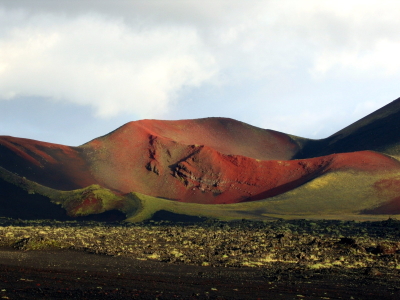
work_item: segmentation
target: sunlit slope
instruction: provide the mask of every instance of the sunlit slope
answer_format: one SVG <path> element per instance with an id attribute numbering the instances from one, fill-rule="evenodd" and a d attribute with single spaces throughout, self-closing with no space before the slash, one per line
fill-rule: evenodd
<path id="1" fill-rule="evenodd" d="M 232 219 L 241 218 L 260 219 L 281 218 L 358 218 L 371 219 L 400 214 L 400 159 L 399 146 L 400 101 L 399 99 L 333 135 L 323 140 L 310 140 L 270 130 L 265 130 L 228 118 L 212 118 L 174 121 L 144 120 L 127 123 L 114 131 L 78 147 L 72 147 L 7 136 L 0 136 L 0 214 L 7 209 L 11 215 L 18 215 L 16 206 L 9 205 L 8 198 L 23 204 L 29 201 L 52 210 L 54 206 L 45 204 L 46 200 L 62 209 L 71 217 L 99 214 L 112 210 L 118 210 L 127 216 L 128 221 L 144 220 L 161 209 L 181 214 Z M 24 193 L 30 195 L 25 200 Z"/>
<path id="2" fill-rule="evenodd" d="M 120 194 L 128 193 L 134 191 L 179 201 L 187 201 L 205 203 L 228 203 L 257 198 L 257 195 L 264 192 L 266 188 L 260 185 L 255 176 L 251 174 L 242 174 L 246 161 L 250 162 L 249 171 L 255 168 L 258 160 L 291 159 L 301 147 L 299 142 L 291 136 L 270 130 L 261 129 L 235 120 L 224 118 L 205 118 L 207 119 L 172 121 L 145 120 L 128 123 L 107 135 L 94 140 L 80 147 L 72 147 L 26 139 L 4 136 L 0 137 L 0 165 L 6 169 L 45 186 L 61 190 L 70 190 L 87 187 L 92 184 L 98 184 Z M 192 162 L 195 174 L 199 168 L 207 173 L 205 177 L 188 178 L 186 169 Z M 235 163 L 238 159 L 244 162 L 240 168 L 235 167 Z M 293 177 L 301 178 L 307 175 L 300 173 Z M 276 180 L 267 187 L 275 188 Z M 236 185 L 236 189 L 229 189 L 231 184 Z"/>
<path id="3" fill-rule="evenodd" d="M 300 145 L 290 135 L 254 127 L 231 119 L 219 118 L 207 118 L 207 119 L 172 121 L 144 120 L 129 123 L 107 135 L 91 141 L 81 147 L 86 159 L 90 166 L 90 171 L 98 184 L 121 194 L 136 192 L 177 201 L 209 204 L 224 203 L 233 203 L 260 199 L 267 190 L 272 195 L 286 191 L 308 180 L 318 169 L 301 166 L 296 162 L 287 162 L 292 167 L 282 168 L 280 160 L 288 161 L 300 149 Z"/>
<path id="4" fill-rule="evenodd" d="M 322 140 L 312 141 L 307 141 L 302 151 L 297 154 L 296 158 L 300 158 L 320 156 L 335 153 L 350 152 L 366 150 L 372 150 L 395 156 L 400 156 L 400 98 L 374 112 L 350 125 L 327 138 Z"/>
<path id="5" fill-rule="evenodd" d="M 90 166 L 91 174 L 99 185 L 121 194 L 134 192 L 175 201 L 206 204 L 229 204 L 248 201 L 254 201 L 284 193 L 301 185 L 327 172 L 341 169 L 364 170 L 371 172 L 377 172 L 382 169 L 400 168 L 398 162 L 386 156 L 373 152 L 338 154 L 299 160 L 281 159 L 270 159 L 262 160 L 240 155 L 222 153 L 208 145 L 213 143 L 199 144 L 185 144 L 157 134 L 146 121 L 137 121 L 126 125 L 106 136 L 92 141 L 82 146 L 83 152 Z M 285 144 L 281 138 L 273 143 L 280 143 L 278 148 L 286 149 L 292 139 L 284 135 Z M 175 128 L 177 122 L 168 121 L 167 125 Z M 223 138 L 229 134 L 221 134 L 221 145 L 225 145 Z M 148 121 L 152 124 L 161 124 L 157 121 Z M 227 121 L 214 118 L 210 121 Z M 169 128 L 167 132 L 174 132 L 175 129 Z M 242 124 L 232 123 L 241 128 Z M 267 141 L 272 141 L 268 133 Z M 188 121 L 181 121 L 187 124 L 192 124 Z M 193 131 L 191 138 L 196 135 Z M 236 146 L 243 142 L 238 141 Z M 232 143 L 227 139 L 227 144 Z M 233 122 L 229 118 L 227 122 Z"/>
<path id="6" fill-rule="evenodd" d="M 136 222 L 148 219 L 155 213 L 162 210 L 180 214 L 228 220 L 235 220 L 246 219 L 267 221 L 275 218 L 294 219 L 298 218 L 319 219 L 366 220 L 386 219 L 390 217 L 400 217 L 400 199 L 396 198 L 400 189 L 396 186 L 390 189 L 380 190 L 379 186 L 389 181 L 396 185 L 400 184 L 400 172 L 390 173 L 378 175 L 366 174 L 362 172 L 352 173 L 338 171 L 321 176 L 293 190 L 274 197 L 258 201 L 224 205 L 210 205 L 175 202 L 135 193 L 129 196 L 137 201 L 140 200 L 140 209 L 133 214 L 128 216 L 127 221 Z M 390 211 L 382 209 L 395 199 L 397 206 L 392 206 Z"/>
<path id="7" fill-rule="evenodd" d="M 267 221 L 278 218 L 291 219 L 296 218 L 373 220 L 391 217 L 400 217 L 400 200 L 398 196 L 400 191 L 400 172 L 395 170 L 377 173 L 362 171 L 337 170 L 318 177 L 299 187 L 277 196 L 257 201 L 232 204 L 216 204 L 212 205 L 193 203 L 185 203 L 153 197 L 134 192 L 121 196 L 97 185 L 92 185 L 85 188 L 69 191 L 60 191 L 46 187 L 14 174 L 0 167 L 0 179 L 19 187 L 27 193 L 45 197 L 51 202 L 65 209 L 68 215 L 74 217 L 102 213 L 109 210 L 119 210 L 125 214 L 128 222 L 137 222 L 149 219 L 158 211 L 168 211 L 173 213 L 226 220 L 235 220 L 246 219 Z"/>
<path id="8" fill-rule="evenodd" d="M 124 125 L 112 132 L 102 137 L 96 139 L 86 144 L 87 145 L 102 141 L 110 140 L 110 142 L 125 142 L 121 146 L 130 146 L 156 138 L 168 140 L 183 145 L 202 145 L 213 149 L 223 154 L 230 155 L 239 155 L 262 160 L 288 160 L 295 156 L 300 149 L 302 144 L 306 139 L 271 130 L 259 128 L 233 119 L 212 117 L 208 118 L 170 121 L 164 120 L 142 120 L 130 122 Z"/>

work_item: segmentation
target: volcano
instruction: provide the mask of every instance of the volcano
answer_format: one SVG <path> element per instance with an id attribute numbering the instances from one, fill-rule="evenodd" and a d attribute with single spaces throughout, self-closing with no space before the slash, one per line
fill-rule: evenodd
<path id="1" fill-rule="evenodd" d="M 158 211 L 168 211 L 173 213 L 226 219 L 319 218 L 379 219 L 400 214 L 400 98 L 325 139 L 312 140 L 283 133 L 259 128 L 229 118 L 211 118 L 173 121 L 143 120 L 127 123 L 114 131 L 78 147 L 72 147 L 7 136 L 0 136 L 0 216 L 24 216 L 37 215 L 41 210 L 47 213 L 40 217 L 56 218 L 63 212 L 70 217 L 75 217 L 115 211 L 121 212 L 128 221 L 141 221 L 151 217 Z"/>

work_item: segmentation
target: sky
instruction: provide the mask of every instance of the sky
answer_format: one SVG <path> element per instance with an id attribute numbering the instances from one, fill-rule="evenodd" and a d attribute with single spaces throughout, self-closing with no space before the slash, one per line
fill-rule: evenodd
<path id="1" fill-rule="evenodd" d="M 0 135 L 8 135 L 74 146 L 80 145 L 105 134 L 128 122 L 143 119 L 161 119 L 170 120 L 212 117 L 228 117 L 256 126 L 314 139 L 325 138 L 381 107 L 400 97 L 400 1 L 378 1 L 270 0 L 228 0 L 176 1 L 164 0 L 121 1 L 85 0 L 0 0 Z"/>

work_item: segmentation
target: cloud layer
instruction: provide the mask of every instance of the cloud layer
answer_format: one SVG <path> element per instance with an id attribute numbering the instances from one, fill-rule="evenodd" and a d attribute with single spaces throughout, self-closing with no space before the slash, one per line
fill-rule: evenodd
<path id="1" fill-rule="evenodd" d="M 197 86 L 210 79 L 215 72 L 215 64 L 212 57 L 206 50 L 193 30 L 178 27 L 141 29 L 128 27 L 122 22 L 106 19 L 97 15 L 87 15 L 72 19 L 62 19 L 51 16 L 41 16 L 29 17 L 25 25 L 12 27 L 0 40 L 0 97 L 7 99 L 28 96 L 38 96 L 61 101 L 67 101 L 95 107 L 99 116 L 111 116 L 126 111 L 134 112 L 140 116 L 159 116 L 168 108 L 169 102 L 173 100 L 177 91 L 183 86 Z"/>
<path id="2" fill-rule="evenodd" d="M 212 107 L 209 115 L 231 116 L 257 125 L 308 136 L 324 132 L 324 122 L 346 122 L 384 104 L 398 96 L 394 83 L 400 79 L 400 21 L 398 14 L 400 3 L 393 1 L 331 1 L 313 0 L 305 1 L 128 1 L 124 2 L 106 1 L 34 1 L 0 1 L 0 106 L 2 101 L 33 97 L 41 101 L 68 103 L 93 108 L 96 117 L 107 118 L 129 114 L 134 118 L 173 118 L 185 113 L 186 118 L 203 116 L 200 106 L 191 116 L 190 100 L 194 93 L 203 95 L 208 91 L 207 97 L 198 100 L 206 107 Z M 370 86 L 385 81 L 388 87 L 378 100 L 365 97 L 371 94 Z M 362 86 L 368 86 L 364 94 L 356 91 Z M 307 118 L 307 123 L 299 121 L 299 116 Z M 235 105 L 241 101 L 252 105 Z M 316 117 L 313 109 L 322 113 Z"/>

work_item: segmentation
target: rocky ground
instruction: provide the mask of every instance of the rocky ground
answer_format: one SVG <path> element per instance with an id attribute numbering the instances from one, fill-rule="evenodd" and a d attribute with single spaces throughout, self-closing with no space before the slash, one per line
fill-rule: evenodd
<path id="1" fill-rule="evenodd" d="M 345 284 L 351 284 L 357 298 L 346 290 L 347 299 L 372 299 L 375 291 L 384 299 L 400 298 L 400 221 L 390 219 L 381 222 L 317 221 L 298 220 L 292 221 L 279 221 L 267 223 L 246 221 L 222 222 L 211 220 L 195 223 L 173 223 L 166 221 L 152 221 L 139 224 L 88 222 L 60 222 L 47 220 L 27 221 L 4 218 L 0 218 L 0 248 L 9 252 L 10 257 L 16 253 L 43 253 L 43 251 L 58 251 L 62 249 L 71 255 L 78 253 L 98 254 L 90 257 L 116 257 L 154 266 L 154 269 L 173 268 L 194 268 L 197 281 L 201 279 L 209 282 L 214 280 L 206 274 L 218 270 L 230 273 L 225 279 L 232 284 L 253 276 L 255 281 L 246 283 L 249 287 L 256 283 L 270 288 L 290 284 L 302 285 L 306 283 L 319 286 L 339 281 Z M 237 298 L 252 299 L 251 291 L 242 295 L 232 287 L 231 294 L 218 295 L 216 286 L 212 294 L 191 293 L 195 300 L 202 297 L 221 299 Z M 320 286 L 319 290 L 322 294 L 314 299 L 329 298 Z M 7 298 L 12 299 L 6 288 L 0 295 Z M 296 298 L 301 291 L 296 290 L 292 296 Z M 309 292 L 309 299 L 315 296 L 315 292 Z M 330 291 L 341 288 L 324 287 Z M 252 274 L 243 279 L 244 274 Z M 161 299 L 170 299 L 165 295 Z M 239 277 L 232 276 L 236 272 Z M 98 296 L 99 291 L 93 294 Z"/>

